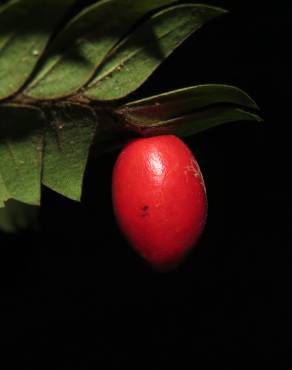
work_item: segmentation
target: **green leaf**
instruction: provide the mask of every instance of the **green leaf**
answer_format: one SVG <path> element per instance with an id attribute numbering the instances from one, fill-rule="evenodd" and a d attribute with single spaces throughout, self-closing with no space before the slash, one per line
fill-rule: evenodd
<path id="1" fill-rule="evenodd" d="M 79 201 L 81 197 L 83 177 L 86 165 L 90 147 L 92 143 L 97 125 L 97 119 L 94 113 L 91 109 L 77 104 L 71 105 L 61 104 L 50 110 L 49 125 L 47 128 L 45 136 L 45 149 L 43 165 L 43 175 L 42 180 L 43 184 L 61 194 L 71 199 Z"/>
<path id="2" fill-rule="evenodd" d="M 239 88 L 227 85 L 213 84 L 208 84 L 204 85 L 199 85 L 165 93 L 136 101 L 131 102 L 123 106 L 119 109 L 116 112 L 123 117 L 126 121 L 133 122 L 156 122 L 168 120 L 183 115 L 188 114 L 196 110 L 204 108 L 208 106 L 220 104 L 232 104 L 241 106 L 252 109 L 258 109 L 256 103 L 243 91 Z"/>
<path id="3" fill-rule="evenodd" d="M 0 106 L 0 207 L 4 206 L 4 202 L 10 198 L 34 205 L 40 205 L 40 189 L 41 167 L 43 144 L 43 115 L 39 110 L 31 107 L 9 106 Z"/>
<path id="4" fill-rule="evenodd" d="M 191 135 L 218 125 L 235 121 L 260 121 L 261 117 L 248 111 L 258 109 L 253 100 L 239 88 L 223 85 L 202 85 L 171 92 L 129 103 L 114 110 L 118 103 L 110 101 L 126 97 L 140 86 L 178 45 L 207 22 L 226 11 L 215 7 L 199 4 L 189 4 L 169 6 L 173 0 L 102 0 L 84 9 L 55 36 L 55 32 L 61 19 L 76 0 L 13 0 L 0 7 L 0 100 L 5 99 L 0 106 L 0 208 L 0 228 L 11 231 L 29 224 L 30 210 L 34 215 L 37 208 L 23 204 L 40 205 L 41 183 L 70 199 L 80 201 L 83 181 L 89 153 L 98 155 L 120 146 L 130 137 L 130 131 L 147 136 L 168 133 L 184 136 Z M 27 106 L 28 102 L 38 108 Z M 12 103 L 6 106 L 6 99 Z"/>
<path id="5" fill-rule="evenodd" d="M 224 10 L 214 7 L 198 4 L 187 4 L 170 7 L 155 14 L 127 38 L 120 43 L 112 52 L 110 56 L 98 71 L 97 74 L 85 92 L 86 96 L 93 99 L 104 100 L 112 100 L 122 98 L 128 95 L 142 85 L 145 81 L 171 52 L 177 47 L 191 34 L 199 29 L 208 21 L 224 13 Z"/>
<path id="6" fill-rule="evenodd" d="M 18 91 L 26 81 L 31 74 L 42 54 L 52 33 L 63 16 L 65 12 L 75 0 L 12 0 L 7 5 L 0 7 L 0 100 L 12 95 Z"/>
<path id="7" fill-rule="evenodd" d="M 37 231 L 39 228 L 39 206 L 31 206 L 14 200 L 10 200 L 6 203 L 5 208 L 0 208 L 0 230 L 1 230 L 7 233 L 13 233 L 21 231 Z"/>
<path id="8" fill-rule="evenodd" d="M 57 37 L 52 45 L 44 63 L 26 92 L 28 96 L 39 99 L 50 99 L 62 97 L 72 94 L 80 89 L 94 74 L 97 68 L 109 52 L 121 38 L 127 34 L 140 18 L 150 11 L 170 3 L 174 0 L 150 0 L 144 1 L 122 0 L 104 0 L 85 9 L 76 16 Z"/>
<path id="9" fill-rule="evenodd" d="M 211 128 L 227 123 L 241 121 L 255 121 L 259 122 L 263 121 L 261 117 L 253 113 L 248 112 L 243 109 L 230 106 L 228 107 L 214 107 L 196 112 L 195 113 L 164 121 L 156 122 L 130 123 L 133 129 L 139 131 L 142 135 L 146 136 L 164 134 L 174 134 L 183 137 L 193 135 Z"/>

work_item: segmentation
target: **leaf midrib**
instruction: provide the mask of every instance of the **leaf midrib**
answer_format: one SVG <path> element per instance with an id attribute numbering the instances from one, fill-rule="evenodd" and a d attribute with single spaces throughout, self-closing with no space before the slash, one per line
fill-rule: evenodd
<path id="1" fill-rule="evenodd" d="M 111 69 L 109 70 L 103 75 L 99 78 L 93 81 L 88 87 L 90 89 L 96 87 L 96 85 L 102 81 L 106 78 L 111 75 L 117 71 L 123 66 L 137 55 L 140 51 L 144 49 L 144 47 L 140 47 L 135 50 L 131 53 L 127 55 L 124 59 L 122 59 L 120 63 Z M 183 22 L 173 29 L 169 30 L 161 35 L 158 40 L 161 40 L 168 36 L 169 34 L 173 32 L 177 29 L 190 22 L 189 21 Z M 181 39 L 183 40 L 179 42 L 181 42 L 185 39 Z"/>

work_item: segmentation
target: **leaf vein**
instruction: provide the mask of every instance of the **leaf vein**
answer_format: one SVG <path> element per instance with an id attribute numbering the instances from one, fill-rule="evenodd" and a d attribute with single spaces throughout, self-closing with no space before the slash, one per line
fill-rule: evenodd
<path id="1" fill-rule="evenodd" d="M 89 87 L 89 88 L 93 88 L 106 78 L 114 73 L 120 69 L 124 64 L 129 62 L 138 54 L 142 51 L 145 50 L 145 46 L 138 48 L 131 53 L 129 54 L 116 65 L 99 78 L 94 81 L 93 82 Z M 159 40 L 162 40 L 166 38 L 166 37 L 177 29 L 183 26 L 189 22 L 183 22 L 179 24 L 174 28 L 169 30 L 163 33 L 159 36 Z M 180 43 L 184 40 L 180 40 L 179 43 Z"/>
<path id="2" fill-rule="evenodd" d="M 0 55 L 5 51 L 11 42 L 12 41 L 17 37 L 17 33 L 14 33 L 9 36 L 11 37 L 8 37 L 0 47 Z"/>

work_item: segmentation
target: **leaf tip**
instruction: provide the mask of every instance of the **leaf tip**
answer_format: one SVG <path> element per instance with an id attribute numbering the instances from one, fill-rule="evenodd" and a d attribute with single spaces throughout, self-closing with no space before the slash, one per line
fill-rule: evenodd
<path id="1" fill-rule="evenodd" d="M 249 118 L 250 121 L 255 121 L 260 123 L 265 121 L 264 120 L 260 115 L 259 117 L 259 115 L 244 109 L 238 109 L 238 111 L 240 111 Z"/>
<path id="2" fill-rule="evenodd" d="M 201 4 L 203 7 L 208 8 L 211 10 L 212 10 L 219 15 L 222 15 L 230 13 L 231 12 L 227 9 L 215 6 L 203 4 Z M 198 3 L 197 5 L 199 5 Z"/>
<path id="3" fill-rule="evenodd" d="M 258 120 L 256 121 L 261 123 L 265 122 L 264 118 L 260 116 L 256 115 L 257 119 Z"/>

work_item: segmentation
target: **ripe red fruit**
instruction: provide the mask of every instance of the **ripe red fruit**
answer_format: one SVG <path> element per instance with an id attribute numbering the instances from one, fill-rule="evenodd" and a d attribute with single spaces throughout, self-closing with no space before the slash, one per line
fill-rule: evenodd
<path id="1" fill-rule="evenodd" d="M 207 212 L 207 198 L 203 178 L 198 165 L 190 149 L 178 138 L 172 135 L 164 135 L 153 137 L 136 139 L 127 144 L 121 152 L 117 160 L 113 171 L 112 192 L 114 210 L 120 227 L 133 248 L 158 270 L 165 270 L 177 265 L 198 240 L 204 228 Z"/>

